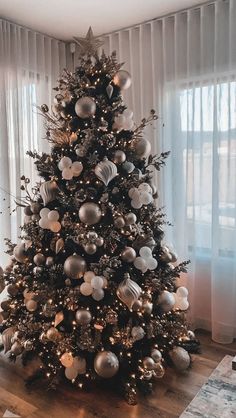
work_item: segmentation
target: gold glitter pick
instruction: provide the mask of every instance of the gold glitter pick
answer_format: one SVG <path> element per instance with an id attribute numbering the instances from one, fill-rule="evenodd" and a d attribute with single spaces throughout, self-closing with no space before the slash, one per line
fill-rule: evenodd
<path id="1" fill-rule="evenodd" d="M 98 37 L 94 37 L 93 32 L 91 26 L 90 26 L 85 38 L 81 37 L 74 37 L 75 42 L 80 46 L 80 51 L 81 55 L 96 55 L 97 53 L 97 49 L 101 46 L 102 46 L 104 42 L 99 39 Z"/>

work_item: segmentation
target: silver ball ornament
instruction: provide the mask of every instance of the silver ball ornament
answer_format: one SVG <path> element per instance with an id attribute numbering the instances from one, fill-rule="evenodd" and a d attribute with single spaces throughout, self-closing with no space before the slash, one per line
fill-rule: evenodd
<path id="1" fill-rule="evenodd" d="M 118 70 L 113 79 L 114 84 L 118 86 L 119 88 L 124 90 L 128 89 L 131 85 L 131 76 L 128 71 L 122 70 Z"/>
<path id="2" fill-rule="evenodd" d="M 175 367 L 178 371 L 183 371 L 187 369 L 189 367 L 190 363 L 190 357 L 188 353 L 184 348 L 177 346 L 172 349 L 169 354 Z"/>
<path id="3" fill-rule="evenodd" d="M 156 363 L 160 361 L 161 361 L 162 357 L 162 356 L 161 352 L 157 349 L 153 349 L 151 352 L 151 356 Z"/>
<path id="4" fill-rule="evenodd" d="M 136 253 L 134 249 L 131 247 L 127 247 L 122 251 L 121 256 L 122 260 L 126 262 L 130 263 L 134 261 L 136 257 Z"/>
<path id="5" fill-rule="evenodd" d="M 161 307 L 164 312 L 168 312 L 169 311 L 174 307 L 175 303 L 175 299 L 174 295 L 166 290 L 165 290 L 159 295 L 158 299 L 158 303 Z"/>
<path id="6" fill-rule="evenodd" d="M 83 274 L 86 270 L 86 262 L 83 257 L 82 257 L 78 255 L 72 255 L 67 258 L 64 264 L 64 271 L 66 275 L 73 279 L 77 279 L 83 276 Z"/>
<path id="7" fill-rule="evenodd" d="M 98 204 L 91 202 L 87 202 L 82 205 L 79 210 L 79 217 L 81 221 L 82 222 L 88 225 L 92 225 L 97 223 L 100 221 L 102 214 L 101 210 Z"/>
<path id="8" fill-rule="evenodd" d="M 120 217 L 115 218 L 114 223 L 115 227 L 119 228 L 120 229 L 124 227 L 125 225 L 125 221 L 123 217 L 122 216 L 118 216 Z"/>
<path id="9" fill-rule="evenodd" d="M 155 364 L 154 360 L 150 357 L 145 357 L 143 361 L 143 365 L 145 369 L 146 368 L 148 370 L 154 370 L 155 366 Z"/>
<path id="10" fill-rule="evenodd" d="M 75 105 L 75 111 L 77 115 L 78 116 L 83 119 L 89 118 L 93 116 L 95 114 L 96 110 L 96 104 L 94 100 L 90 97 L 83 97 L 79 99 L 78 99 Z"/>
<path id="11" fill-rule="evenodd" d="M 45 260 L 45 256 L 41 253 L 39 253 L 35 255 L 33 259 L 34 263 L 38 266 L 40 266 L 44 264 L 46 259 Z"/>
<path id="12" fill-rule="evenodd" d="M 84 249 L 87 254 L 92 255 L 96 253 L 97 249 L 97 248 L 96 244 L 92 243 L 89 243 L 85 245 L 84 248 Z"/>
<path id="13" fill-rule="evenodd" d="M 83 309 L 79 310 L 78 310 L 75 315 L 76 321 L 79 325 L 87 325 L 91 322 L 92 318 L 90 311 Z"/>
<path id="14" fill-rule="evenodd" d="M 94 361 L 94 368 L 97 374 L 102 377 L 105 378 L 110 378 L 114 376 L 118 371 L 119 367 L 119 362 L 117 357 L 113 352 L 109 351 L 102 351 L 97 354 Z"/>
<path id="15" fill-rule="evenodd" d="M 119 164 L 124 163 L 126 159 L 126 154 L 121 150 L 116 150 L 114 156 L 114 160 L 113 158 L 114 163 Z"/>
<path id="16" fill-rule="evenodd" d="M 135 223 L 137 219 L 136 215 L 134 213 L 130 212 L 131 213 L 126 214 L 124 218 L 125 218 L 125 224 L 129 226 L 130 225 L 136 224 Z"/>
<path id="17" fill-rule="evenodd" d="M 151 302 L 147 301 L 143 303 L 142 308 L 143 312 L 149 315 L 152 313 L 153 308 L 153 304 Z"/>

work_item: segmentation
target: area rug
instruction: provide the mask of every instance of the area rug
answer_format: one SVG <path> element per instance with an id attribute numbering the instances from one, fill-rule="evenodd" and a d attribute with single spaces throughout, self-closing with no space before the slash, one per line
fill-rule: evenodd
<path id="1" fill-rule="evenodd" d="M 195 417 L 200 418 L 236 418 L 236 371 L 232 370 L 232 357 L 227 354 L 212 373 L 206 383 L 202 387 L 198 393 L 181 415 L 180 418 L 191 418 Z"/>

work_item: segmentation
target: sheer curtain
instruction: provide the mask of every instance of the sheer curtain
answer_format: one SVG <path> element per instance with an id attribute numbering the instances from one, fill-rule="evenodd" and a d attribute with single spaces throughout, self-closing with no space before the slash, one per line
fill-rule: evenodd
<path id="1" fill-rule="evenodd" d="M 24 174 L 32 179 L 32 185 L 36 181 L 32 158 L 26 157 L 26 151 L 36 149 L 40 151 L 47 150 L 48 144 L 44 139 L 45 133 L 42 128 L 42 118 L 37 115 L 37 110 L 35 106 L 44 103 L 50 104 L 52 90 L 61 71 L 66 65 L 66 48 L 64 43 L 3 20 L 0 20 L 0 208 L 1 212 L 0 245 L 1 266 L 7 261 L 4 251 L 3 241 L 5 237 L 11 238 L 15 243 L 19 234 L 20 214 L 14 212 L 10 217 L 7 213 L 15 207 L 14 198 L 20 195 L 20 177 Z"/>
<path id="2" fill-rule="evenodd" d="M 175 225 L 167 230 L 167 240 L 173 243 L 182 259 L 187 258 L 191 260 L 187 281 L 190 292 L 191 310 L 191 319 L 195 326 L 211 329 L 214 340 L 225 343 L 231 342 L 236 333 L 236 152 L 236 0 L 223 1 L 219 0 L 208 4 L 104 36 L 106 51 L 117 50 L 119 60 L 127 62 L 125 66 L 133 75 L 133 90 L 126 92 L 126 101 L 133 110 L 137 121 L 153 107 L 157 109 L 160 118 L 157 128 L 150 131 L 153 151 L 171 150 L 171 156 L 162 174 L 157 179 L 160 190 L 160 205 L 165 204 L 168 218 Z"/>

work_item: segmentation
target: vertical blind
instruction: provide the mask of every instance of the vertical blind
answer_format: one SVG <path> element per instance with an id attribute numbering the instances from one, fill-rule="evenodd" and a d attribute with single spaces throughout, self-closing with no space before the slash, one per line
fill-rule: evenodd
<path id="1" fill-rule="evenodd" d="M 151 140 L 153 153 L 162 150 L 171 150 L 171 155 L 166 167 L 157 178 L 160 191 L 160 206 L 165 205 L 168 220 L 174 223 L 173 228 L 167 228 L 167 242 L 171 242 L 176 248 L 181 258 L 189 258 L 191 262 L 187 280 L 192 306 L 191 315 L 195 325 L 212 329 L 214 339 L 221 342 L 230 342 L 235 334 L 236 306 L 236 259 L 235 255 L 236 243 L 236 189 L 235 185 L 236 161 L 236 0 L 220 0 L 104 36 L 105 52 L 117 51 L 119 61 L 125 62 L 124 68 L 131 72 L 133 80 L 132 88 L 125 93 L 125 102 L 134 112 L 136 122 L 146 115 L 151 108 L 155 108 L 160 116 L 156 129 L 150 128 L 147 134 Z"/>

